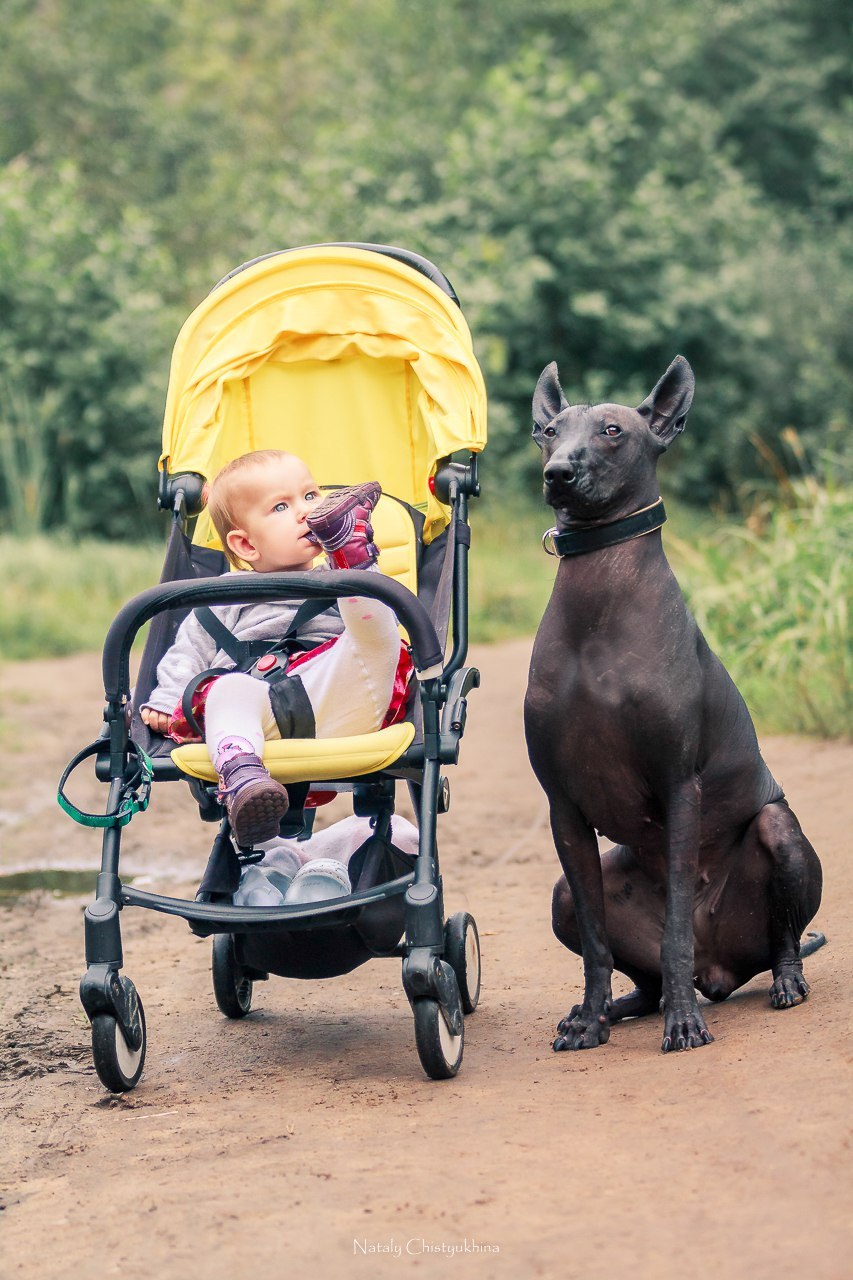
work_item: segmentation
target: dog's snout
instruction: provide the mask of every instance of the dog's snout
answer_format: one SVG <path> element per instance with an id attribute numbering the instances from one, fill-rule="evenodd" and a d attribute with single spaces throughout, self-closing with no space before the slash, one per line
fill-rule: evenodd
<path id="1" fill-rule="evenodd" d="M 551 459 L 544 468 L 544 478 L 546 486 L 563 485 L 572 484 L 577 477 L 577 468 L 575 463 L 571 458 Z"/>

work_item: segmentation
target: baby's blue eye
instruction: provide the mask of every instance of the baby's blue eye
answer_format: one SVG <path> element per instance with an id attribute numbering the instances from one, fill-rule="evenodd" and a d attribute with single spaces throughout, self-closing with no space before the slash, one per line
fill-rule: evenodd
<path id="1" fill-rule="evenodd" d="M 311 490 L 305 494 L 305 500 L 310 501 L 316 500 L 319 496 L 319 492 Z"/>
<path id="2" fill-rule="evenodd" d="M 288 504 L 284 502 L 280 502 L 275 505 L 273 509 L 275 512 L 284 511 L 288 510 Z"/>

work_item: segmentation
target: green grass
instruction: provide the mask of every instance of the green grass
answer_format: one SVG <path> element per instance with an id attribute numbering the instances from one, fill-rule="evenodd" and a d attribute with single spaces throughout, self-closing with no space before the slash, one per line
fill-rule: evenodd
<path id="1" fill-rule="evenodd" d="M 133 594 L 159 581 L 163 557 L 163 547 L 103 543 L 94 541 L 75 542 L 43 536 L 20 539 L 0 535 L 0 557 L 3 567 L 0 583 L 0 658 L 7 660 L 57 657 L 102 647 L 107 629 L 119 607 Z"/>
<path id="2" fill-rule="evenodd" d="M 550 510 L 515 504 L 504 516 L 488 509 L 482 510 L 472 503 L 472 543 L 470 557 L 470 619 L 471 639 L 476 642 L 493 642 L 534 633 L 551 592 L 557 561 L 541 549 L 541 536 L 551 525 Z"/>
<path id="3" fill-rule="evenodd" d="M 853 725 L 852 672 L 848 607 L 851 591 L 851 543 L 853 539 L 853 495 L 848 487 L 805 480 L 785 483 L 773 503 L 756 504 L 745 521 L 724 520 L 666 500 L 670 519 L 664 531 L 667 553 L 704 633 L 729 669 L 763 732 L 797 732 L 828 737 L 849 736 Z M 130 596 L 159 580 L 163 548 L 0 536 L 4 570 L 0 587 L 0 657 L 7 659 L 52 657 L 101 648 L 106 631 L 119 606 Z M 549 596 L 558 562 L 541 550 L 541 535 L 552 524 L 547 508 L 515 503 L 509 513 L 472 503 L 471 638 L 478 643 L 534 634 Z"/>
<path id="4" fill-rule="evenodd" d="M 728 523 L 691 544 L 676 538 L 673 549 L 681 563 L 680 580 L 695 614 L 711 646 L 723 660 L 764 732 L 799 732 L 825 737 L 849 737 L 853 731 L 853 678 L 849 609 L 853 579 L 853 492 L 805 480 L 792 485 L 785 505 L 756 505 L 745 525 Z"/>

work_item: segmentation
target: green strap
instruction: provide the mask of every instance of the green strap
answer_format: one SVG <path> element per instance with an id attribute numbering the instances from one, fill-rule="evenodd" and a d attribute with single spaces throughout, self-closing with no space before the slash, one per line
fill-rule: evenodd
<path id="1" fill-rule="evenodd" d="M 86 813 L 73 804 L 64 793 L 64 788 L 72 772 L 86 759 L 108 748 L 108 742 L 102 738 L 83 749 L 72 759 L 60 779 L 57 796 L 60 807 L 73 819 L 81 825 L 97 828 L 121 827 L 127 824 L 136 813 L 144 811 L 148 807 L 153 776 L 153 764 L 151 759 L 139 745 L 131 740 L 127 748 L 136 756 L 138 767 L 131 778 L 124 784 L 120 804 L 115 812 L 103 815 Z"/>

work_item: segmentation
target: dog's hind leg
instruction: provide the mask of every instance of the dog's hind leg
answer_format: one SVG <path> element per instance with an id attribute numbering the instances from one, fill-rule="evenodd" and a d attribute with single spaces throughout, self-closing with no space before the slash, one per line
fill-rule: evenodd
<path id="1" fill-rule="evenodd" d="M 783 800 L 765 806 L 754 821 L 759 850 L 770 859 L 769 904 L 770 953 L 773 981 L 769 993 L 771 1005 L 778 1009 L 790 1008 L 802 1002 L 810 992 L 804 976 L 799 942 L 807 925 L 817 912 L 821 899 L 822 873 L 818 856 L 803 832 L 796 817 Z"/>
<path id="2" fill-rule="evenodd" d="M 804 977 L 800 938 L 821 904 L 822 874 L 819 859 L 786 802 L 780 801 L 766 805 L 747 827 L 736 862 L 727 875 L 725 887 L 709 918 L 699 923 L 700 938 L 697 986 L 709 999 L 721 999 L 757 975 L 771 968 L 773 979 L 769 992 L 771 1006 L 783 1010 L 803 1003 L 810 989 Z"/>

